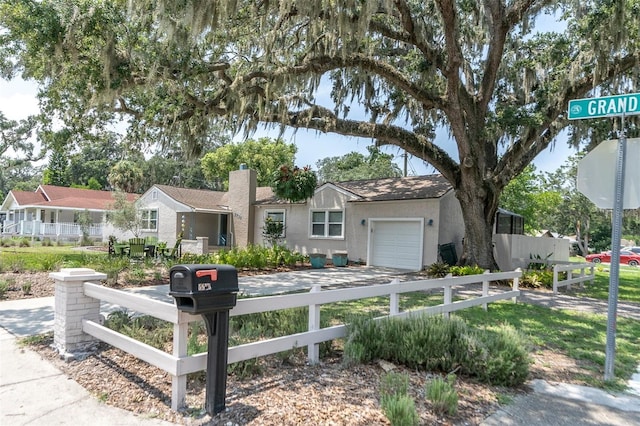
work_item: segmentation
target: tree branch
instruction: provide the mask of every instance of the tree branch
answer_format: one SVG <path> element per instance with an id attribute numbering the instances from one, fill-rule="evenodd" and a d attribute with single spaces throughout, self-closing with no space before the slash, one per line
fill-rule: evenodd
<path id="1" fill-rule="evenodd" d="M 320 106 L 314 105 L 306 109 L 295 112 L 289 112 L 287 118 L 284 122 L 279 114 L 260 119 L 267 122 L 283 124 L 295 128 L 303 128 L 316 130 L 325 133 L 336 133 L 341 135 L 376 139 L 377 146 L 388 145 L 395 145 L 405 150 L 416 157 L 424 159 L 432 165 L 452 183 L 459 182 L 459 166 L 446 152 L 434 144 L 425 135 L 420 135 L 398 126 L 352 120 L 340 119 L 330 110 Z"/>

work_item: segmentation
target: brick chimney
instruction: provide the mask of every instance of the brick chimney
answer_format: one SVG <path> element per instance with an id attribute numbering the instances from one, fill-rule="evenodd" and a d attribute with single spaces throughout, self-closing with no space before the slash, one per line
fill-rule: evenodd
<path id="1" fill-rule="evenodd" d="M 254 242 L 254 204 L 256 200 L 257 172 L 253 170 L 248 169 L 245 165 L 241 165 L 239 170 L 232 171 L 229 175 L 229 182 L 228 201 L 229 207 L 233 213 L 230 225 L 231 232 L 233 232 L 233 237 L 234 245 L 240 247 L 245 247 Z"/>

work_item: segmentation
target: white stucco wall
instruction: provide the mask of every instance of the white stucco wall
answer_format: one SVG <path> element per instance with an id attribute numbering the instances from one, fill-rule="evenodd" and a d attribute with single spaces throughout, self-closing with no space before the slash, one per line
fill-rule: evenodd
<path id="1" fill-rule="evenodd" d="M 148 209 L 156 209 L 158 212 L 158 227 L 157 232 L 142 231 L 141 236 L 157 236 L 159 241 L 167 242 L 168 247 L 175 244 L 176 238 L 180 230 L 180 212 L 185 212 L 186 218 L 186 212 L 190 210 L 181 203 L 177 203 L 171 198 L 167 196 L 161 191 L 154 188 L 153 190 L 148 192 L 138 200 L 138 207 Z M 154 197 L 154 190 L 156 193 Z"/>
<path id="2" fill-rule="evenodd" d="M 464 236 L 464 222 L 460 205 L 453 191 L 450 191 L 441 198 L 440 201 L 439 220 L 437 225 L 439 235 L 438 244 L 454 243 L 456 247 L 456 251 L 459 259 L 462 253 L 462 243 Z"/>
<path id="3" fill-rule="evenodd" d="M 424 218 L 424 230 L 423 265 L 429 265 L 437 261 L 438 244 L 452 241 L 461 246 L 464 229 L 460 207 L 452 192 L 439 199 L 375 202 L 348 202 L 354 197 L 328 185 L 305 204 L 261 205 L 255 207 L 256 217 L 254 229 L 257 243 L 264 244 L 262 230 L 267 211 L 284 211 L 286 224 L 285 237 L 286 246 L 293 250 L 306 254 L 316 252 L 324 253 L 328 256 L 337 251 L 346 251 L 350 261 L 366 261 L 369 238 L 369 222 L 371 218 L 379 219 L 384 218 Z M 313 209 L 344 209 L 344 237 L 336 238 L 319 238 L 310 236 L 310 214 Z"/>
<path id="4" fill-rule="evenodd" d="M 569 262 L 570 248 L 569 240 L 544 237 L 535 237 L 523 235 L 501 234 L 494 234 L 493 239 L 495 247 L 495 253 L 496 261 L 501 270 L 512 270 L 519 267 L 523 268 L 527 266 L 529 259 L 535 258 L 557 261 Z"/>

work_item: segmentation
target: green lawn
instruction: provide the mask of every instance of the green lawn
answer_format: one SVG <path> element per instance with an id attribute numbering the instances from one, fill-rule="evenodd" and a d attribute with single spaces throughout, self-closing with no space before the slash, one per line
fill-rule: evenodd
<path id="1" fill-rule="evenodd" d="M 622 301 L 640 303 L 640 267 L 621 266 L 619 277 L 618 300 Z M 585 289 L 580 291 L 582 295 L 604 300 L 608 299 L 610 280 L 609 265 L 600 265 L 596 267 L 596 278 L 593 284 L 585 283 Z"/>
<path id="2" fill-rule="evenodd" d="M 565 310 L 553 310 L 539 306 L 520 303 L 498 302 L 489 305 L 488 312 L 475 307 L 456 313 L 471 323 L 488 325 L 500 323 L 509 323 L 529 337 L 531 342 L 537 347 L 557 350 L 576 360 L 584 361 L 595 370 L 595 378 L 591 376 L 579 377 L 591 385 L 599 387 L 610 387 L 616 389 L 624 389 L 627 381 L 640 365 L 640 321 L 617 317 L 615 371 L 616 379 L 614 383 L 604 383 L 604 371 L 607 319 L 605 315 L 595 315 L 581 312 Z"/>
<path id="3" fill-rule="evenodd" d="M 74 246 L 67 245 L 63 246 L 42 246 L 38 244 L 28 247 L 20 247 L 16 246 L 8 247 L 0 247 L 0 272 L 6 271 L 19 272 L 32 272 L 53 271 L 63 267 L 83 267 L 89 264 L 95 264 L 96 260 L 103 259 L 107 257 L 105 252 L 93 251 L 79 250 Z"/>

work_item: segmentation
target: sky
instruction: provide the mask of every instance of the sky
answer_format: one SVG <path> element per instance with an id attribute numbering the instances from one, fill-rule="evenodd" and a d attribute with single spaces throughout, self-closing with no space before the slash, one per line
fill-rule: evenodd
<path id="1" fill-rule="evenodd" d="M 335 134 L 324 134 L 313 131 L 300 129 L 296 132 L 287 129 L 282 137 L 286 143 L 295 143 L 298 148 L 296 156 L 296 165 L 301 166 L 310 165 L 313 169 L 317 169 L 316 165 L 317 161 L 327 157 L 341 156 L 353 151 L 368 155 L 367 146 L 373 144 L 373 139 L 363 138 L 347 137 Z M 18 78 L 10 81 L 0 79 L 0 109 L 8 119 L 17 120 L 25 118 L 31 114 L 38 114 L 37 87 L 35 83 L 22 80 Z M 575 150 L 568 147 L 566 140 L 558 139 L 552 151 L 549 147 L 535 159 L 534 163 L 538 171 L 553 172 L 559 168 Z M 407 170 L 410 175 L 421 175 L 437 173 L 433 167 L 419 158 L 410 155 L 407 162 Z M 435 143 L 447 150 L 452 157 L 457 161 L 457 151 L 454 144 L 449 138 L 445 129 L 436 133 Z M 381 148 L 383 152 L 394 155 L 395 161 L 402 171 L 404 167 L 403 156 L 404 152 L 395 146 L 386 146 Z M 265 136 L 275 138 L 279 133 L 277 129 L 267 130 L 259 128 L 252 137 L 257 138 Z"/>

